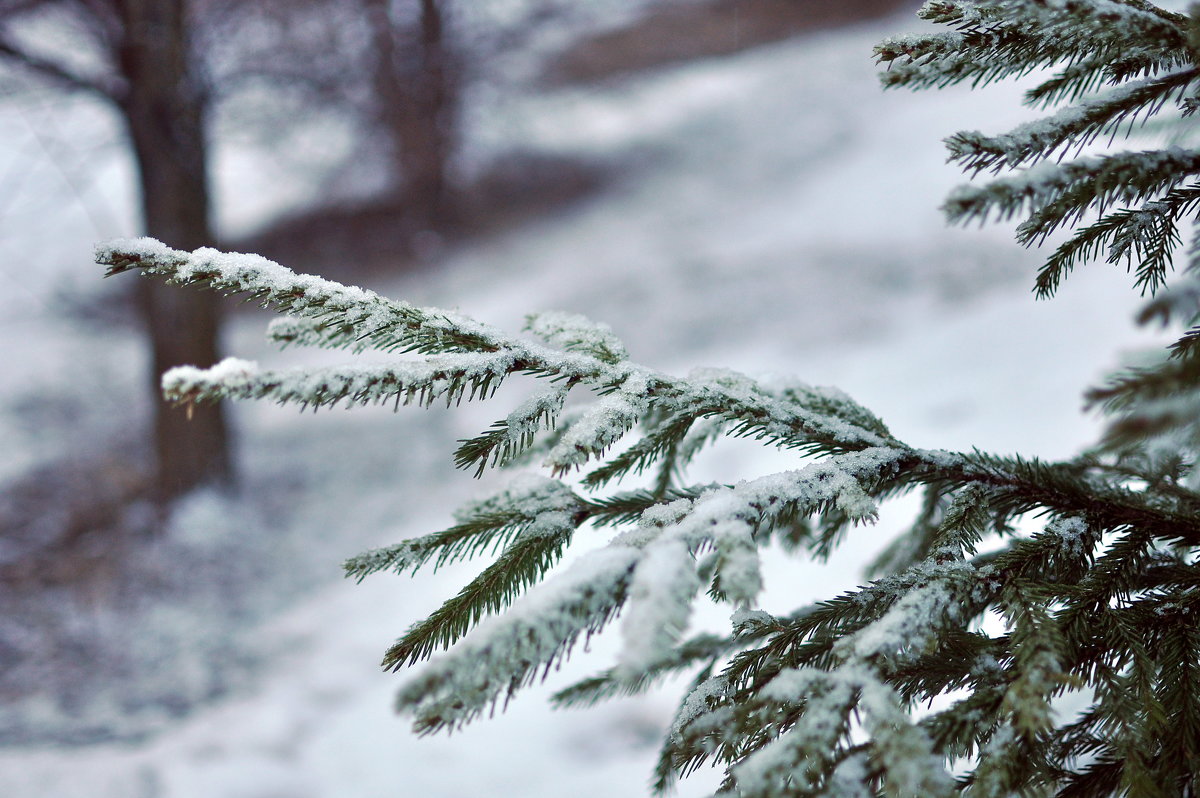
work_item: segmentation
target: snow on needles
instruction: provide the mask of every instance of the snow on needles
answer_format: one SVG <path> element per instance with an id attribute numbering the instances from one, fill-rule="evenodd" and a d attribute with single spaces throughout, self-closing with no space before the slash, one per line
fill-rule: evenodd
<path id="1" fill-rule="evenodd" d="M 235 389 L 239 386 L 249 385 L 259 371 L 258 363 L 233 357 L 228 357 L 210 368 L 202 369 L 192 366 L 180 366 L 170 369 L 161 376 L 161 389 L 166 396 L 185 395 L 197 389 L 199 385 L 219 384 L 229 389 Z"/>
<path id="2" fill-rule="evenodd" d="M 794 383 L 764 384 L 732 371 L 702 368 L 679 380 L 629 362 L 624 347 L 607 328 L 572 314 L 547 313 L 529 317 L 527 328 L 550 344 L 529 343 L 443 310 L 419 308 L 310 276 L 298 275 L 264 259 L 205 250 L 181 254 L 149 240 L 112 243 L 97 256 L 115 269 L 141 267 L 182 283 L 203 282 L 220 290 L 246 292 L 295 314 L 269 333 L 279 342 L 416 351 L 420 357 L 379 364 L 273 371 L 233 358 L 208 369 L 177 368 L 163 378 L 167 397 L 185 402 L 226 398 L 267 398 L 310 406 L 355 404 L 488 398 L 507 376 L 520 371 L 556 380 L 505 415 L 495 433 L 464 442 L 469 462 L 504 459 L 554 424 L 572 387 L 581 382 L 599 394 L 564 426 L 543 464 L 559 475 L 600 456 L 641 421 L 661 417 L 698 421 L 729 422 L 735 432 L 823 452 L 828 456 L 799 468 L 702 491 L 697 497 L 652 503 L 638 512 L 640 523 L 514 599 L 508 609 L 441 639 L 450 648 L 401 689 L 397 706 L 413 713 L 418 731 L 458 728 L 563 660 L 579 636 L 598 632 L 625 605 L 615 679 L 632 684 L 672 660 L 704 581 L 695 554 L 704 545 L 714 548 L 714 593 L 744 614 L 752 609 L 763 587 L 758 534 L 780 519 L 832 510 L 851 522 L 873 521 L 878 510 L 872 492 L 921 455 L 893 439 L 881 423 L 841 392 Z M 953 592 L 935 581 L 909 590 L 881 617 L 837 648 L 848 664 L 818 684 L 801 675 L 782 675 L 774 691 L 799 679 L 815 692 L 805 695 L 810 720 L 737 768 L 739 781 L 769 783 L 804 754 L 813 765 L 813 745 L 828 751 L 842 734 L 846 714 L 855 701 L 867 706 L 880 745 L 927 764 L 928 741 L 906 724 L 889 688 L 872 680 L 870 661 L 916 647 L 946 612 Z M 554 479 L 517 480 L 496 496 L 463 509 L 454 528 L 361 555 L 346 562 L 347 574 L 359 577 L 381 570 L 415 570 L 436 555 L 438 564 L 539 539 L 565 539 L 597 508 Z M 714 722 L 710 704 L 722 686 L 690 696 L 676 731 Z M 439 639 L 435 631 L 395 656 L 412 663 L 433 652 Z M 912 768 L 892 762 L 896 782 L 913 789 L 930 785 Z"/>
<path id="3" fill-rule="evenodd" d="M 401 689 L 396 706 L 415 715 L 418 729 L 457 728 L 476 716 L 502 697 L 508 697 L 563 655 L 580 634 L 598 631 L 611 616 L 641 551 L 627 546 L 611 546 L 584 557 L 513 604 L 504 614 L 485 621 L 448 653 L 425 668 Z"/>
<path id="4" fill-rule="evenodd" d="M 623 643 L 617 667 L 618 677 L 634 681 L 657 665 L 669 659 L 680 636 L 687 626 L 693 600 L 702 585 L 696 570 L 694 558 L 685 541 L 678 534 L 656 540 L 648 547 L 635 568 L 629 590 L 628 604 L 621 630 Z"/>
<path id="5" fill-rule="evenodd" d="M 265 288 L 281 292 L 301 290 L 314 295 L 330 297 L 339 296 L 348 303 L 368 301 L 376 295 L 368 290 L 344 285 L 311 275 L 300 275 L 273 261 L 255 254 L 223 252 L 209 247 L 202 247 L 190 253 L 172 249 L 152 238 L 142 237 L 133 239 L 116 239 L 98 244 L 95 249 L 95 260 L 122 271 L 138 265 L 170 266 L 175 281 L 185 283 L 210 275 L 218 275 L 234 290 L 248 290 Z"/>
<path id="6" fill-rule="evenodd" d="M 569 351 L 581 351 L 609 362 L 617 362 L 628 358 L 628 353 L 624 345 L 606 324 L 594 322 L 579 314 L 554 311 L 527 315 L 525 328 L 551 345 Z"/>
<path id="7" fill-rule="evenodd" d="M 332 405 L 344 399 L 349 405 L 373 404 L 392 399 L 405 404 L 415 401 L 425 405 L 441 398 L 453 403 L 467 386 L 473 386 L 472 396 L 479 394 L 485 384 L 490 387 L 498 385 L 511 370 L 512 354 L 504 351 L 497 353 L 459 353 L 428 357 L 419 361 L 396 361 L 386 364 L 346 364 L 321 368 L 296 368 L 276 371 L 260 370 L 253 364 L 230 358 L 206 370 L 188 366 L 172 368 L 163 376 L 163 390 L 167 398 L 176 401 L 199 401 L 226 398 L 240 399 L 271 398 L 280 403 L 294 403 L 306 406 Z"/>
<path id="8" fill-rule="evenodd" d="M 390 546 L 369 550 L 347 560 L 344 567 L 348 575 L 360 578 L 385 570 L 400 573 L 410 569 L 414 572 L 434 557 L 436 567 L 486 551 L 493 551 L 515 534 L 529 536 L 548 536 L 560 534 L 575 527 L 574 514 L 580 508 L 580 501 L 567 485 L 557 480 L 533 474 L 522 474 L 511 481 L 505 489 L 487 498 L 461 505 L 454 514 L 456 527 L 451 530 L 409 539 Z M 480 527 L 487 531 L 458 537 L 456 542 L 447 543 L 455 531 Z"/>

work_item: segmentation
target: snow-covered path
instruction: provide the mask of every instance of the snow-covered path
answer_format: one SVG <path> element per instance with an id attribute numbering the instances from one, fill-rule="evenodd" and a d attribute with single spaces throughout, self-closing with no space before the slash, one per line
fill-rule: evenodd
<path id="1" fill-rule="evenodd" d="M 979 447 L 1056 457 L 1073 452 L 1095 428 L 1079 411 L 1079 393 L 1116 350 L 1139 338 L 1122 320 L 1136 302 L 1123 276 L 1094 269 L 1069 282 L 1058 300 L 1036 305 L 1028 294 L 1036 257 L 1013 246 L 1005 230 L 946 230 L 937 211 L 942 194 L 960 179 L 944 162 L 939 138 L 960 127 L 1001 128 L 1020 120 L 1015 89 L 914 95 L 880 93 L 869 56 L 871 44 L 908 23 L 896 20 L 664 72 L 630 85 L 530 99 L 520 126 L 543 146 L 606 152 L 634 148 L 642 164 L 603 197 L 454 256 L 445 269 L 388 286 L 388 293 L 422 304 L 451 306 L 512 329 L 530 309 L 570 309 L 610 323 L 640 361 L 675 372 L 699 365 L 796 374 L 813 383 L 838 385 L 880 414 L 900 436 L 925 447 Z M 244 690 L 141 743 L 0 751 L 0 783 L 7 798 L 325 798 L 391 796 L 635 796 L 645 794 L 657 738 L 671 711 L 674 693 L 616 703 L 588 713 L 551 713 L 539 689 L 519 698 L 503 715 L 450 738 L 416 739 L 388 705 L 398 679 L 375 666 L 386 643 L 460 584 L 469 567 L 415 580 L 381 576 L 361 585 L 320 580 L 290 608 L 253 629 L 271 668 Z M 248 471 L 259 476 L 294 471 L 307 488 L 287 514 L 297 536 L 276 566 L 312 574 L 360 548 L 428 531 L 446 523 L 449 507 L 481 489 L 447 465 L 452 444 L 508 411 L 498 404 L 451 414 L 408 411 L 304 416 L 270 407 L 246 406 L 240 414 Z M 833 594 L 904 520 L 898 509 L 852 539 L 829 565 L 778 563 L 768 574 L 768 608 Z M 775 468 L 785 456 L 738 444 L 699 467 L 725 480 Z M 242 324 L 231 341 L 234 354 L 278 363 L 309 355 L 267 353 L 258 322 Z M 611 644 L 602 639 L 566 669 L 577 676 L 611 663 Z M 705 794 L 714 783 L 702 774 L 681 788 L 681 795 Z"/>

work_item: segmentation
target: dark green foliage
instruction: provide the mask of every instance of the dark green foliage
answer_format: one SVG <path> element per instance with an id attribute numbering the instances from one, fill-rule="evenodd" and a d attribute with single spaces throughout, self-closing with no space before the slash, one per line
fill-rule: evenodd
<path id="1" fill-rule="evenodd" d="M 540 431 L 554 428 L 570 385 L 560 389 L 551 389 L 531 398 L 507 418 L 494 423 L 490 429 L 477 437 L 463 441 L 455 453 L 456 466 L 466 469 L 474 467 L 476 476 L 482 475 L 487 468 L 507 465 L 515 460 L 534 444 Z"/>
<path id="2" fill-rule="evenodd" d="M 536 581 L 556 563 L 569 543 L 573 526 L 555 530 L 539 530 L 536 535 L 519 536 L 508 545 L 494 563 L 426 619 L 416 624 L 386 652 L 382 666 L 395 670 L 425 659 L 439 648 L 447 648 L 459 639 L 485 615 L 499 611 Z"/>

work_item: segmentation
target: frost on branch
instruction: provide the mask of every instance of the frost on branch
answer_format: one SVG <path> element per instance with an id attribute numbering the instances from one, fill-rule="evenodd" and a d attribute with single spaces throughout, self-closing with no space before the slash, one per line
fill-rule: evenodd
<path id="1" fill-rule="evenodd" d="M 631 547 L 610 546 L 585 558 L 530 593 L 503 615 L 489 623 L 407 683 L 398 696 L 398 707 L 415 715 L 417 730 L 428 732 L 459 727 L 538 678 L 539 674 L 567 656 L 579 636 L 597 633 L 612 617 L 624 594 L 639 551 Z"/>
<path id="2" fill-rule="evenodd" d="M 1051 115 L 1002 134 L 959 133 L 947 140 L 951 159 L 972 173 L 1027 167 L 1015 176 L 961 189 L 949 198 L 944 209 L 952 221 L 1025 216 L 1017 236 L 1023 244 L 1039 244 L 1060 228 L 1077 226 L 1093 213 L 1100 216 L 1055 250 L 1038 277 L 1037 290 L 1041 296 L 1051 296 L 1074 265 L 1101 255 L 1136 272 L 1138 287 L 1151 292 L 1161 287 L 1171 263 L 1171 251 L 1178 246 L 1177 221 L 1195 209 L 1200 197 L 1189 178 L 1200 171 L 1200 155 L 1179 147 L 1098 157 L 1079 154 L 1101 137 L 1129 136 L 1138 126 L 1169 113 L 1190 114 L 1195 86 L 1200 77 L 1189 41 L 1189 18 L 1137 0 L 1071 0 L 1044 2 L 931 0 L 922 8 L 921 17 L 955 28 L 953 32 L 897 37 L 879 44 L 875 55 L 890 67 L 882 76 L 885 86 L 929 87 L 970 80 L 975 86 L 1038 69 L 1058 69 L 1026 94 L 1028 104 L 1042 106 L 1068 103 Z"/>
<path id="3" fill-rule="evenodd" d="M 455 512 L 456 525 L 445 531 L 360 554 L 344 563 L 347 575 L 361 579 L 370 574 L 386 570 L 402 573 L 409 570 L 414 571 L 435 557 L 435 568 L 487 552 L 494 553 L 519 534 L 532 539 L 551 537 L 577 525 L 576 516 L 584 510 L 584 502 L 561 482 L 532 475 L 526 475 L 515 480 L 503 491 L 487 499 L 467 504 Z"/>
<path id="4" fill-rule="evenodd" d="M 261 397 L 316 408 L 338 404 L 488 401 L 503 381 L 523 376 L 540 386 L 480 435 L 461 443 L 455 460 L 473 470 L 540 459 L 551 474 L 579 473 L 573 484 L 525 473 L 500 492 L 462 508 L 445 530 L 362 554 L 345 563 L 352 577 L 486 557 L 489 564 L 438 610 L 413 624 L 385 654 L 387 668 L 405 668 L 440 654 L 402 690 L 398 703 L 424 732 L 460 727 L 553 670 L 582 638 L 599 632 L 620 613 L 622 650 L 612 668 L 560 692 L 558 702 L 575 705 L 646 689 L 668 673 L 696 671 L 697 678 L 664 745 L 657 781 L 661 788 L 705 762 L 725 767 L 728 784 L 751 796 L 804 785 L 818 792 L 852 794 L 882 784 L 910 794 L 942 795 L 948 785 L 944 763 L 992 750 L 988 773 L 1019 774 L 1032 728 L 1044 734 L 1049 703 L 1070 681 L 1061 670 L 1071 657 L 1073 612 L 1095 618 L 1144 557 L 1164 557 L 1158 541 L 1200 538 L 1200 524 L 1163 498 L 1129 491 L 1123 474 L 1095 464 L 1054 464 L 917 449 L 895 438 L 875 416 L 839 391 L 780 380 L 761 382 L 727 370 L 698 370 L 680 379 L 633 364 L 610 334 L 575 317 L 549 315 L 532 324 L 552 345 L 530 342 L 440 310 L 419 308 L 288 271 L 260 259 L 201 250 L 190 255 L 142 241 L 123 252 L 120 242 L 101 250 L 115 270 L 138 268 L 171 280 L 249 294 L 292 315 L 270 329 L 279 342 L 378 351 L 387 361 L 298 370 L 275 370 L 232 359 L 209 369 L 176 368 L 163 379 L 167 396 L 183 403 Z M 823 556 L 846 535 L 865 535 L 881 500 L 920 487 L 927 508 L 892 562 L 901 570 L 847 595 L 777 618 L 756 606 L 766 585 L 760 562 L 772 540 L 786 541 L 789 550 Z M 690 458 L 729 435 L 750 437 L 807 458 L 781 473 L 702 486 L 684 481 Z M 730 604 L 732 623 L 724 635 L 689 630 L 692 609 L 707 585 L 710 599 Z M 564 553 L 580 535 L 601 536 L 608 527 L 617 532 L 609 541 L 556 572 Z M 922 701 L 965 687 L 969 697 L 916 721 L 910 711 Z M 1012 518 L 1033 510 L 1054 515 L 1043 534 L 1013 536 Z M 1100 563 L 1118 582 L 1082 578 L 1104 535 L 1119 537 Z M 991 607 L 1003 613 L 1014 634 L 989 638 L 973 625 Z M 999 553 L 976 555 L 978 541 L 989 534 L 1007 541 Z M 1018 730 L 1014 743 L 991 742 L 1000 727 Z M 1103 684 L 1093 684 L 1102 717 L 1110 697 Z M 615 492 L 597 492 L 621 480 L 635 483 Z M 1029 591 L 1030 579 L 1061 587 Z"/>
<path id="5" fill-rule="evenodd" d="M 560 312 L 544 312 L 527 316 L 526 329 L 553 346 L 566 351 L 580 351 L 594 356 L 606 362 L 615 363 L 627 359 L 628 354 L 623 344 L 607 325 L 593 322 L 580 315 Z"/>
<path id="6" fill-rule="evenodd" d="M 501 383 L 523 381 L 526 397 L 495 412 L 495 424 L 458 444 L 454 462 L 472 473 L 503 466 L 526 468 L 495 494 L 462 507 L 445 529 L 352 557 L 344 566 L 352 578 L 480 559 L 479 573 L 426 618 L 416 620 L 385 653 L 385 668 L 423 667 L 402 688 L 397 702 L 423 733 L 454 729 L 507 702 L 619 617 L 620 653 L 605 668 L 555 694 L 559 706 L 580 706 L 645 690 L 675 674 L 690 681 L 663 743 L 654 779 L 659 792 L 703 765 L 723 769 L 723 793 L 747 796 L 858 796 L 1195 794 L 1200 745 L 1198 598 L 1200 411 L 1200 249 L 1186 253 L 1188 275 L 1168 286 L 1174 255 L 1200 206 L 1200 154 L 1185 144 L 1110 152 L 1103 143 L 1169 113 L 1188 115 L 1197 109 L 1196 21 L 1139 0 L 934 0 L 921 15 L 949 31 L 892 38 L 878 47 L 887 85 L 921 87 L 992 80 L 1042 69 L 1029 104 L 1059 110 L 1007 133 L 962 133 L 950 139 L 951 157 L 969 173 L 996 176 L 953 193 L 945 208 L 955 220 L 1019 217 L 1018 239 L 1032 245 L 1066 232 L 1036 279 L 1038 294 L 1050 296 L 1075 266 L 1097 258 L 1128 268 L 1150 298 L 1142 320 L 1187 325 L 1167 351 L 1119 374 L 1088 397 L 1113 417 L 1099 446 L 1066 462 L 920 449 L 895 436 L 879 418 L 838 390 L 710 368 L 675 377 L 636 364 L 609 328 L 568 313 L 531 315 L 523 338 L 436 308 L 422 308 L 289 270 L 263 259 L 205 249 L 183 253 L 146 239 L 112 242 L 96 251 L 111 273 L 135 270 L 180 284 L 243 294 L 285 314 L 267 333 L 276 343 L 370 353 L 375 361 L 287 371 L 230 359 L 210 369 L 177 368 L 164 376 L 164 393 L 178 403 L 264 398 L 302 406 L 494 402 Z M 916 517 L 875 562 L 869 583 L 792 611 L 759 606 L 773 589 L 764 560 L 791 555 L 824 558 L 839 545 L 874 545 L 880 504 L 917 493 Z M 721 474 L 715 484 L 690 482 L 688 463 L 730 436 L 781 449 L 795 462 L 775 475 Z M 727 628 L 692 629 L 698 600 L 726 604 Z M 588 550 L 562 562 L 577 543 Z"/>

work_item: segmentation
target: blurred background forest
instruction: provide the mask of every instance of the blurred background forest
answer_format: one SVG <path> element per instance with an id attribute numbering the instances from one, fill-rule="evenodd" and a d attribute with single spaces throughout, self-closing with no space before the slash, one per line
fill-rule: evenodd
<path id="1" fill-rule="evenodd" d="M 387 707 L 396 680 L 373 667 L 389 640 L 442 600 L 459 575 L 340 584 L 338 562 L 355 551 L 446 526 L 451 508 L 482 489 L 451 466 L 453 443 L 487 425 L 490 411 L 337 411 L 314 417 L 268 407 L 213 408 L 189 419 L 156 399 L 157 374 L 175 363 L 210 364 L 225 353 L 302 364 L 327 354 L 270 352 L 260 336 L 266 315 L 243 304 L 127 278 L 104 282 L 89 255 L 95 240 L 147 234 L 187 250 L 204 245 L 261 253 L 290 267 L 517 328 L 525 311 L 563 308 L 610 323 L 640 361 L 672 371 L 707 365 L 792 374 L 844 388 L 922 444 L 1065 456 L 1086 438 L 1091 422 L 1078 415 L 1078 392 L 1127 331 L 1083 332 L 1129 302 L 1118 282 L 1084 281 L 1049 311 L 1027 299 L 1034 258 L 1008 242 L 1008 232 L 945 230 L 936 206 L 959 177 L 942 164 L 939 139 L 966 125 L 999 129 L 1020 121 L 1019 93 L 884 95 L 873 76 L 872 43 L 918 25 L 906 0 L 0 0 L 0 321 L 6 375 L 0 388 L 0 708 L 0 781 L 7 796 L 194 796 L 551 795 L 641 795 L 649 778 L 653 741 L 671 714 L 671 696 L 619 703 L 595 716 L 552 715 L 531 695 L 503 717 L 450 740 L 416 740 Z M 823 577 L 779 570 L 780 600 L 831 595 L 903 522 L 886 516 Z M 715 479 L 741 479 L 787 460 L 732 447 L 708 465 Z M 609 664 L 602 660 L 571 664 L 579 674 Z"/>

